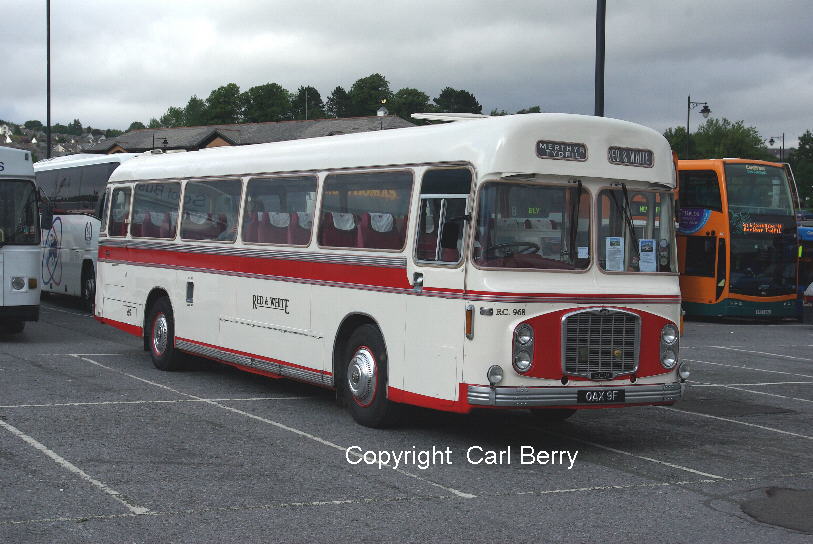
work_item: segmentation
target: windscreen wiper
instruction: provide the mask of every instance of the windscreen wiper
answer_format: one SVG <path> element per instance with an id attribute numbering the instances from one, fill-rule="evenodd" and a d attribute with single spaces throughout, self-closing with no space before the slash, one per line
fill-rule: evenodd
<path id="1" fill-rule="evenodd" d="M 615 191 L 610 191 L 611 194 L 616 207 L 622 215 L 630 233 L 636 257 L 640 261 L 639 247 L 637 236 L 635 232 L 630 211 L 630 203 L 626 183 L 620 183 L 624 197 L 624 206 L 622 207 L 619 203 L 615 194 Z"/>

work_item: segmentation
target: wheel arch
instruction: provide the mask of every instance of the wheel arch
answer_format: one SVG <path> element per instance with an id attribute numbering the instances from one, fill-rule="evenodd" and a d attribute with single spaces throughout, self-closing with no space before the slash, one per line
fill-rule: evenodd
<path id="1" fill-rule="evenodd" d="M 345 368 L 342 359 L 346 344 L 353 332 L 362 325 L 369 324 L 377 328 L 386 348 L 386 340 L 379 324 L 376 319 L 369 314 L 361 312 L 354 312 L 345 316 L 335 333 L 332 352 L 332 368 L 334 379 L 334 387 L 339 395 L 340 393 L 340 385 L 344 377 Z"/>
<path id="2" fill-rule="evenodd" d="M 148 324 L 147 322 L 151 307 L 155 302 L 157 300 L 164 297 L 167 299 L 174 316 L 174 310 L 171 299 L 167 291 L 161 287 L 154 287 L 148 295 L 144 306 L 142 334 L 144 351 L 149 351 L 148 338 Z"/>

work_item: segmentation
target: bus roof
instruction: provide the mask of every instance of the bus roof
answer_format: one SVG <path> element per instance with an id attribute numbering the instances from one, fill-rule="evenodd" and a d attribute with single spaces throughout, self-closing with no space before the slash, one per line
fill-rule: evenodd
<path id="1" fill-rule="evenodd" d="M 720 158 L 716 159 L 691 159 L 693 160 L 682 159 L 678 161 L 679 167 L 681 166 L 697 168 L 702 167 L 707 167 L 713 164 L 721 165 L 726 163 L 731 164 L 758 164 L 783 168 L 785 163 L 783 163 L 753 159 L 731 158 Z"/>
<path id="2" fill-rule="evenodd" d="M 0 147 L 0 178 L 33 178 L 34 176 L 30 151 L 6 147 Z"/>
<path id="3" fill-rule="evenodd" d="M 121 163 L 140 155 L 136 153 L 96 154 L 85 153 L 68 155 L 41 160 L 34 164 L 34 170 L 37 172 L 57 169 L 108 163 L 115 162 Z"/>
<path id="4" fill-rule="evenodd" d="M 654 130 L 627 121 L 589 116 L 551 113 L 501 116 L 447 124 L 395 129 L 244 146 L 211 148 L 182 154 L 149 156 L 125 163 L 114 172 L 110 181 L 118 181 L 240 175 L 413 164 L 472 163 L 480 178 L 519 174 L 544 174 L 556 176 L 644 181 L 674 186 L 672 152 L 666 139 Z M 537 156 L 538 142 L 557 144 L 582 144 L 586 150 L 586 160 L 554 160 Z M 609 147 L 652 151 L 652 167 L 629 166 L 610 163 L 608 157 Z"/>

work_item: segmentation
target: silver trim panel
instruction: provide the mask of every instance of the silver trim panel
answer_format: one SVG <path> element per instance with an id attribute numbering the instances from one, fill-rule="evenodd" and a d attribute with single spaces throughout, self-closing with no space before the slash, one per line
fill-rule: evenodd
<path id="1" fill-rule="evenodd" d="M 230 352 L 213 347 L 205 346 L 179 339 L 175 339 L 175 347 L 179 350 L 215 359 L 265 371 L 276 375 L 329 387 L 333 387 L 333 376 L 306 369 L 294 367 L 279 363 L 255 358 Z"/>
<path id="2" fill-rule="evenodd" d="M 684 384 L 676 383 L 653 385 L 627 385 L 614 387 L 606 386 L 599 387 L 591 386 L 580 387 L 576 385 L 561 387 L 508 387 L 468 386 L 467 400 L 470 405 L 509 407 L 564 406 L 601 406 L 601 404 L 577 403 L 577 391 L 588 389 L 592 391 L 625 390 L 625 402 L 612 404 L 628 404 L 674 402 L 682 398 L 684 391 Z"/>

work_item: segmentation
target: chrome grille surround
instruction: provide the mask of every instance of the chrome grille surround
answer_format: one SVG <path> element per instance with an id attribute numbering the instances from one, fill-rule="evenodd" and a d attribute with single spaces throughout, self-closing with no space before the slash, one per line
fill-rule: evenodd
<path id="1" fill-rule="evenodd" d="M 632 312 L 611 308 L 592 308 L 567 313 L 562 318 L 562 368 L 565 376 L 580 376 L 595 380 L 605 380 L 634 373 L 638 370 L 641 320 L 640 316 Z"/>

